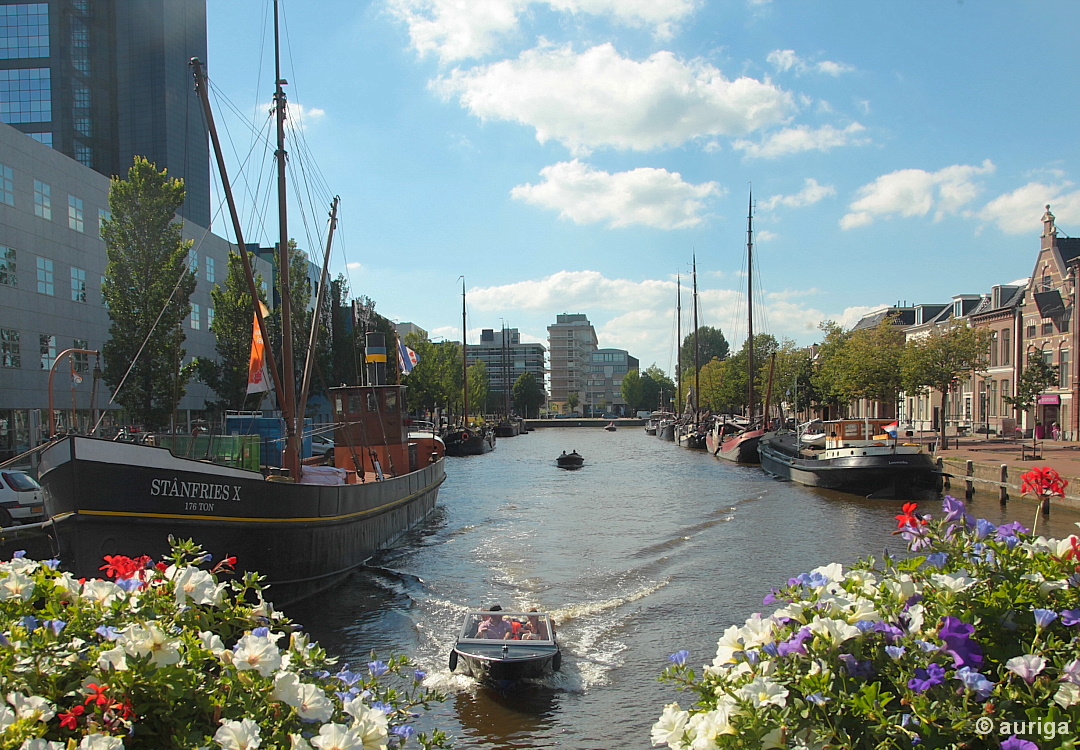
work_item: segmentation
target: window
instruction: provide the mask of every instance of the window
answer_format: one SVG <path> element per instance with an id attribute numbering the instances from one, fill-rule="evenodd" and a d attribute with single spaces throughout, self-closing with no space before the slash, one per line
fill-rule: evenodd
<path id="1" fill-rule="evenodd" d="M 1050 335 L 1054 333 L 1054 326 L 1052 320 L 1044 320 L 1041 324 L 1041 331 L 1043 335 Z"/>
<path id="2" fill-rule="evenodd" d="M 214 323 L 215 311 L 213 307 L 207 307 L 207 328 L 208 330 L 212 329 Z"/>
<path id="3" fill-rule="evenodd" d="M 205 259 L 205 272 L 206 280 L 211 283 L 215 283 L 215 260 L 212 256 Z"/>
<path id="4" fill-rule="evenodd" d="M 71 266 L 71 297 L 72 301 L 81 302 L 86 303 L 86 270 Z"/>
<path id="5" fill-rule="evenodd" d="M 89 372 L 89 355 L 85 353 L 74 352 L 71 356 L 73 369 L 77 372 L 85 373 Z M 73 339 L 73 349 L 89 350 L 89 342 L 85 339 Z"/>
<path id="6" fill-rule="evenodd" d="M 53 261 L 49 259 L 37 257 L 37 291 L 42 294 L 54 295 L 54 284 Z"/>
<path id="7" fill-rule="evenodd" d="M 987 402 L 989 407 L 989 416 L 994 417 L 998 416 L 998 405 L 997 382 L 992 380 L 988 382 Z"/>
<path id="8" fill-rule="evenodd" d="M 41 369 L 50 370 L 56 359 L 56 337 L 51 335 L 43 334 L 39 338 L 40 343 L 41 365 Z"/>
<path id="9" fill-rule="evenodd" d="M 0 6 L 0 59 L 18 59 L 48 57 L 50 54 L 48 20 L 48 3 L 26 3 Z"/>
<path id="10" fill-rule="evenodd" d="M 0 164 L 0 202 L 14 207 L 13 169 L 9 166 L 4 164 Z"/>
<path id="11" fill-rule="evenodd" d="M 93 167 L 93 150 L 91 146 L 82 143 L 76 142 L 75 147 L 75 157 L 78 162 L 88 167 Z"/>
<path id="12" fill-rule="evenodd" d="M 25 134 L 28 135 L 35 140 L 47 146 L 52 147 L 53 140 L 51 132 L 29 132 Z"/>
<path id="13" fill-rule="evenodd" d="M 14 287 L 18 286 L 16 259 L 16 250 L 12 248 L 0 245 L 0 285 L 4 285 Z"/>
<path id="14" fill-rule="evenodd" d="M 1007 329 L 1003 329 L 1001 332 L 1001 365 L 1011 365 L 1011 346 L 1010 342 L 1011 332 Z"/>
<path id="15" fill-rule="evenodd" d="M 1026 331 L 1026 336 L 1029 340 L 1035 338 L 1037 330 L 1037 326 L 1033 323 L 1027 326 Z"/>
<path id="16" fill-rule="evenodd" d="M 1070 380 L 1070 375 L 1069 371 L 1070 365 L 1070 352 L 1066 349 L 1062 349 L 1059 353 L 1059 387 L 1065 388 L 1069 386 Z"/>
<path id="17" fill-rule="evenodd" d="M 99 236 L 103 237 L 104 222 L 106 221 L 111 220 L 111 214 L 108 210 L 102 209 L 98 209 L 98 230 Z"/>
<path id="18" fill-rule="evenodd" d="M 989 366 L 994 367 L 998 365 L 999 356 L 998 355 L 998 331 L 992 330 L 989 337 Z"/>
<path id="19" fill-rule="evenodd" d="M 1010 413 L 1010 405 L 1005 400 L 1005 398 L 1010 396 L 1010 384 L 1008 380 L 1002 380 L 1000 383 L 1001 409 L 1001 416 L 1008 416 Z"/>
<path id="20" fill-rule="evenodd" d="M 199 258 L 198 251 L 192 248 L 189 253 L 189 270 L 193 273 L 198 273 Z"/>
<path id="21" fill-rule="evenodd" d="M 51 210 L 51 187 L 47 184 L 35 179 L 34 184 L 34 196 L 35 206 L 34 211 L 36 216 L 51 221 L 52 217 Z"/>
<path id="22" fill-rule="evenodd" d="M 191 309 L 190 326 L 193 330 L 198 330 L 201 328 L 200 315 L 200 308 L 198 304 L 193 304 Z"/>
<path id="23" fill-rule="evenodd" d="M 83 200 L 69 194 L 68 199 L 68 212 L 69 228 L 79 232 L 84 232 L 84 217 Z"/>
<path id="24" fill-rule="evenodd" d="M 3 120 L 9 123 L 33 123 L 52 122 L 51 101 L 51 87 L 50 70 L 46 68 L 34 68 L 32 69 L 14 69 L 0 70 L 0 101 L 4 101 Z"/>
<path id="25" fill-rule="evenodd" d="M 21 367 L 20 343 L 19 332 L 13 329 L 0 329 L 0 366 L 10 368 L 17 368 Z"/>

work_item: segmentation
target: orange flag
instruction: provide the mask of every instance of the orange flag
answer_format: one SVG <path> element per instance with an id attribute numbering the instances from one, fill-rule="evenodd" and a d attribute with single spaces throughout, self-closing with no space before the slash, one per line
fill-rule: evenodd
<path id="1" fill-rule="evenodd" d="M 265 359 L 265 345 L 259 328 L 257 315 L 253 315 L 253 330 L 251 352 L 249 363 L 247 394 L 265 392 L 271 390 L 270 380 Z M 264 316 L 268 314 L 267 308 L 260 301 L 260 307 Z"/>

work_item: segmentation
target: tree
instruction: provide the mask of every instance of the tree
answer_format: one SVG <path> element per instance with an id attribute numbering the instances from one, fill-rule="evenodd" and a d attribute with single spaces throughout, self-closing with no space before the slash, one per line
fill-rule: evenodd
<path id="1" fill-rule="evenodd" d="M 417 353 L 418 363 L 405 379 L 407 389 L 407 403 L 411 411 L 434 411 L 440 407 L 447 408 L 461 405 L 461 351 L 459 346 L 452 342 L 433 343 L 421 334 L 414 332 L 406 335 L 404 343 Z"/>
<path id="2" fill-rule="evenodd" d="M 572 413 L 574 412 L 579 404 L 579 394 L 575 391 L 569 393 L 567 399 L 567 405 Z"/>
<path id="3" fill-rule="evenodd" d="M 220 413 L 229 410 L 241 410 L 254 407 L 263 394 L 247 394 L 248 371 L 251 348 L 254 311 L 240 255 L 231 251 L 228 258 L 228 270 L 223 284 L 216 285 L 211 291 L 215 314 L 210 330 L 215 335 L 217 360 L 200 358 L 197 363 L 198 377 L 218 395 L 218 400 L 207 402 L 207 408 Z M 256 276 L 256 286 L 261 288 L 261 276 Z"/>
<path id="4" fill-rule="evenodd" d="M 739 351 L 725 362 L 725 375 L 720 389 L 721 399 L 725 407 L 737 411 L 745 411 L 748 406 L 748 378 L 749 342 L 747 339 Z M 769 334 L 755 334 L 754 339 L 754 358 L 755 362 L 754 395 L 755 412 L 763 406 L 763 395 L 767 386 L 769 371 L 768 363 L 771 356 L 779 348 L 775 338 Z"/>
<path id="5" fill-rule="evenodd" d="M 722 412 L 727 405 L 724 401 L 723 386 L 728 362 L 715 358 L 702 366 L 699 375 L 700 389 L 699 402 L 701 409 L 708 409 L 716 414 Z"/>
<path id="6" fill-rule="evenodd" d="M 691 332 L 685 337 L 680 350 L 681 361 L 686 365 L 691 366 L 695 363 L 695 353 L 694 349 L 695 339 L 698 343 L 698 362 L 704 364 L 709 362 L 713 359 L 727 360 L 730 346 L 721 329 L 708 326 L 699 326 L 696 332 Z"/>
<path id="7" fill-rule="evenodd" d="M 488 388 L 488 379 L 485 362 L 478 360 L 468 367 L 466 373 L 468 393 L 468 400 L 470 405 L 470 412 L 479 413 L 481 409 L 481 405 L 486 403 Z M 483 420 L 475 420 L 479 422 Z"/>
<path id="8" fill-rule="evenodd" d="M 1014 407 L 1019 415 L 1028 411 L 1038 402 L 1038 398 L 1048 387 L 1059 383 L 1058 367 L 1049 363 L 1044 359 L 1042 351 L 1030 351 L 1025 367 L 1016 383 L 1016 392 L 1014 396 L 1003 396 L 1003 400 Z"/>
<path id="9" fill-rule="evenodd" d="M 190 298 L 196 286 L 196 278 L 186 259 L 193 242 L 182 240 L 181 225 L 174 221 L 176 211 L 185 199 L 183 180 L 173 179 L 142 157 L 136 157 L 126 179 L 112 178 L 109 194 L 110 218 L 102 220 L 101 234 L 106 243 L 107 265 L 102 291 L 111 322 L 108 341 L 103 345 L 105 382 L 113 389 L 124 382 L 116 397 L 130 420 L 152 430 L 167 425 L 195 368 L 183 365 L 185 337 L 183 323 L 191 311 Z"/>
<path id="10" fill-rule="evenodd" d="M 988 359 L 989 333 L 986 329 L 970 327 L 965 323 L 932 330 L 924 337 L 908 341 L 904 348 L 902 360 L 902 385 L 908 393 L 926 393 L 929 388 L 937 389 L 941 395 L 941 405 L 939 425 L 939 446 L 946 447 L 946 410 L 948 394 L 954 384 L 973 372 L 985 370 Z"/>
<path id="11" fill-rule="evenodd" d="M 647 367 L 643 376 L 643 394 L 644 404 L 649 408 L 654 408 L 666 410 L 670 402 L 669 399 L 675 394 L 675 385 L 673 380 L 668 377 L 655 363 Z"/>
<path id="12" fill-rule="evenodd" d="M 844 385 L 845 377 L 845 349 L 851 333 L 833 321 L 826 321 L 819 324 L 819 328 L 825 335 L 819 347 L 816 366 L 810 378 L 811 384 L 818 397 L 818 402 L 835 410 L 845 408 L 849 401 Z M 829 416 L 841 416 L 838 412 Z"/>
<path id="13" fill-rule="evenodd" d="M 533 418 L 538 416 L 539 407 L 543 405 L 545 400 L 545 395 L 533 373 L 526 372 L 519 376 L 513 386 L 513 401 L 516 410 L 526 418 Z"/>
<path id="14" fill-rule="evenodd" d="M 644 403 L 644 381 L 638 369 L 633 369 L 626 373 L 622 379 L 620 389 L 622 398 L 626 402 L 627 408 L 632 416 Z"/>
<path id="15" fill-rule="evenodd" d="M 845 404 L 857 399 L 865 399 L 884 403 L 890 417 L 902 385 L 901 366 L 905 342 L 904 332 L 895 324 L 893 317 L 888 317 L 873 327 L 848 332 L 842 336 L 842 345 L 831 351 L 827 366 L 830 372 L 831 392 L 841 402 Z"/>

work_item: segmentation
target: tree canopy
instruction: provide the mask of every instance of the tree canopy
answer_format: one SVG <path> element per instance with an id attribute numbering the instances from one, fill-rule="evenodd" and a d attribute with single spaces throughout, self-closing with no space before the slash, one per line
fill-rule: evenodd
<path id="1" fill-rule="evenodd" d="M 537 381 L 533 373 L 525 372 L 517 378 L 512 389 L 513 401 L 515 408 L 519 414 L 527 418 L 533 418 L 538 416 L 539 408 L 545 403 L 545 394 L 542 387 Z"/>
<path id="2" fill-rule="evenodd" d="M 708 326 L 699 326 L 696 332 L 689 333 L 684 339 L 680 349 L 680 357 L 684 367 L 692 367 L 695 361 L 695 341 L 697 341 L 698 351 L 698 361 L 702 366 L 713 359 L 726 360 L 729 355 L 729 344 L 721 329 Z"/>
<path id="3" fill-rule="evenodd" d="M 129 420 L 152 430 L 166 426 L 184 392 L 195 367 L 184 364 L 184 323 L 191 311 L 190 298 L 196 286 L 196 278 L 188 254 L 193 242 L 184 240 L 174 214 L 184 201 L 185 192 L 182 180 L 172 178 L 142 157 L 136 157 L 125 179 L 112 178 L 109 194 L 110 217 L 102 221 L 101 233 L 106 245 L 107 265 L 101 291 L 111 320 L 108 340 L 103 344 L 105 382 L 112 390 L 124 382 L 116 397 Z"/>

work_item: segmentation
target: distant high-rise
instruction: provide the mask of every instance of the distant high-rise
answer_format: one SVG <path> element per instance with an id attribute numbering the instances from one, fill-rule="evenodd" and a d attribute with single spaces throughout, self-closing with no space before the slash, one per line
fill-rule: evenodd
<path id="1" fill-rule="evenodd" d="M 33 3 L 0 1 L 0 120 L 104 175 L 124 177 L 137 154 L 184 180 L 187 193 L 180 215 L 204 228 L 210 224 L 210 183 L 208 142 L 203 117 L 188 65 L 191 56 L 206 60 L 206 0 L 49 0 Z"/>
<path id="2" fill-rule="evenodd" d="M 586 402 L 587 386 L 592 352 L 597 349 L 597 337 L 594 329 L 585 314 L 558 314 L 556 323 L 548 327 L 550 368 L 550 400 L 560 405 L 566 404 L 571 393 L 577 394 L 578 403 L 582 405 Z"/>

